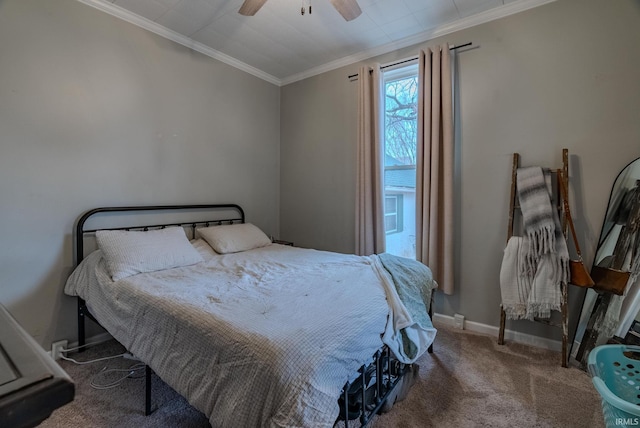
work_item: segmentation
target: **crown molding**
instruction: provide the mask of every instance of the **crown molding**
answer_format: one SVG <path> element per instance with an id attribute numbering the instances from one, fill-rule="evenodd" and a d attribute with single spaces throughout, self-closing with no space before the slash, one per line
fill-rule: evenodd
<path id="1" fill-rule="evenodd" d="M 449 24 L 442 25 L 406 38 L 348 56 L 282 79 L 281 86 L 292 83 L 365 60 L 446 35 L 528 10 L 558 0 L 520 0 L 468 17 L 457 20 Z"/>
<path id="2" fill-rule="evenodd" d="M 281 79 L 194 40 L 120 7 L 106 0 L 76 0 L 163 37 L 229 65 L 275 85 L 282 86 L 362 61 L 436 38 L 495 20 L 553 2 L 558 0 L 518 0 L 499 7 L 428 30 L 406 38 L 348 56 L 339 59 Z"/>
<path id="3" fill-rule="evenodd" d="M 105 0 L 77 0 L 80 2 L 116 17 L 137 26 L 163 37 L 229 65 L 275 85 L 281 86 L 281 80 L 261 70 L 247 64 L 221 52 L 207 46 L 188 37 L 182 35 L 155 22 L 142 17 Z"/>

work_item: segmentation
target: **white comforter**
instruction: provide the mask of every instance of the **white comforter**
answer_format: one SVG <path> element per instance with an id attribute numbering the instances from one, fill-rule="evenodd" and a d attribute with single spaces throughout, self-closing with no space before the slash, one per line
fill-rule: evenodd
<path id="1" fill-rule="evenodd" d="M 373 258 L 354 256 L 275 245 L 229 255 L 211 255 L 204 245 L 197 245 L 207 261 L 193 266 L 137 275 L 115 282 L 109 278 L 99 251 L 92 253 L 70 277 L 64 292 L 85 298 L 91 311 L 110 334 L 146 363 L 166 382 L 208 416 L 213 427 L 332 427 L 338 413 L 337 398 L 346 381 L 366 362 L 381 345 L 389 308 L 385 298 L 384 279 Z"/>

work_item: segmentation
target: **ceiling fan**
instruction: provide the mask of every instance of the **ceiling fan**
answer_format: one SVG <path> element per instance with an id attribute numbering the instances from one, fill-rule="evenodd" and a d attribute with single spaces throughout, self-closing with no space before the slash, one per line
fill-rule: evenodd
<path id="1" fill-rule="evenodd" d="M 343 16 L 346 21 L 350 21 L 358 17 L 362 12 L 356 0 L 330 0 L 331 3 L 338 12 Z M 245 0 L 240 9 L 239 8 L 239 13 L 246 16 L 252 16 L 256 14 L 261 7 L 265 4 L 267 0 Z"/>

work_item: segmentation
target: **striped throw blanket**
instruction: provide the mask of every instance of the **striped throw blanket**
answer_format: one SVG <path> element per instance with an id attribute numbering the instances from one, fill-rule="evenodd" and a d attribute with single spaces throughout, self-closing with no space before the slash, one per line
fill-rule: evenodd
<path id="1" fill-rule="evenodd" d="M 551 201 L 550 175 L 544 173 L 541 167 L 529 167 L 517 169 L 517 189 L 523 220 L 523 237 L 514 237 L 505 249 L 500 278 L 503 301 L 503 307 L 509 319 L 518 319 L 549 318 L 552 310 L 560 310 L 561 295 L 560 284 L 569 282 L 569 255 L 557 212 L 553 207 Z"/>
<path id="2" fill-rule="evenodd" d="M 547 181 L 549 175 L 545 176 L 541 167 L 529 167 L 517 169 L 517 191 L 522 214 L 524 231 L 529 241 L 529 247 L 523 255 L 525 258 L 523 266 L 526 270 L 527 277 L 535 273 L 540 255 L 555 251 L 555 229 L 554 212 L 550 198 L 550 192 Z"/>

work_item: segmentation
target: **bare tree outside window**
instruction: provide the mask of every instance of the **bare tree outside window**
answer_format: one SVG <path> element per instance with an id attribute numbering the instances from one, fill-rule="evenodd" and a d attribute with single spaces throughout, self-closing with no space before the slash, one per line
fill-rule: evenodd
<path id="1" fill-rule="evenodd" d="M 400 165 L 416 165 L 417 112 L 417 94 L 418 88 L 417 75 L 406 78 L 390 81 L 385 83 L 385 154 L 396 160 Z"/>

